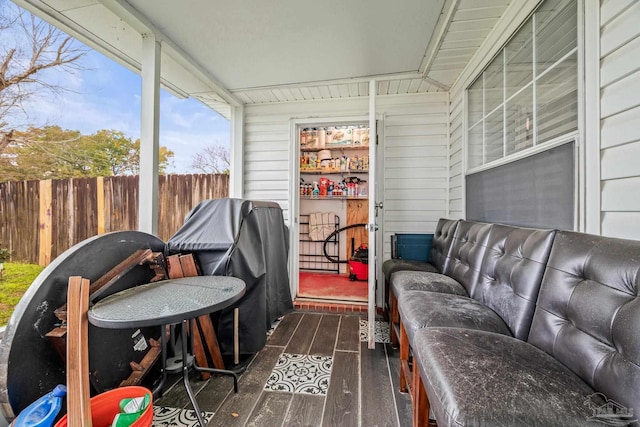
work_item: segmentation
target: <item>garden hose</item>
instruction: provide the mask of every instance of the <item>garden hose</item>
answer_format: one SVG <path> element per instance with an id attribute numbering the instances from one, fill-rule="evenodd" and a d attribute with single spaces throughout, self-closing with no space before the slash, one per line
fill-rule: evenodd
<path id="1" fill-rule="evenodd" d="M 328 254 L 326 247 L 332 237 L 341 232 L 352 228 L 359 227 L 365 227 L 368 225 L 365 223 L 360 223 L 356 224 L 352 224 L 335 230 L 324 240 L 323 249 L 324 256 L 330 261 L 334 263 L 348 263 L 348 260 L 340 260 L 339 257 L 334 257 Z"/>

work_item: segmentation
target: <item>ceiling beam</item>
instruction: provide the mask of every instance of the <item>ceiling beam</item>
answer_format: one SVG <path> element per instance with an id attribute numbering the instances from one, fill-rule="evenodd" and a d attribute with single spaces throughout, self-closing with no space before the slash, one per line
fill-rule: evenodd
<path id="1" fill-rule="evenodd" d="M 428 74 L 433 63 L 447 33 L 455 13 L 458 7 L 459 0 L 446 0 L 436 27 L 427 47 L 426 51 L 419 69 L 426 80 L 428 78 Z M 433 84 L 444 86 L 448 89 L 450 87 L 434 80 Z"/>
<path id="2" fill-rule="evenodd" d="M 378 82 L 385 81 L 408 79 L 422 79 L 433 85 L 440 87 L 441 89 L 448 90 L 448 86 L 428 77 L 424 77 L 419 71 L 413 72 L 399 73 L 360 77 L 338 79 L 304 82 L 278 85 L 260 86 L 243 88 L 231 89 L 231 93 L 239 93 L 260 90 L 270 90 L 288 88 L 286 89 L 297 88 L 345 84 L 368 83 L 373 79 Z"/>

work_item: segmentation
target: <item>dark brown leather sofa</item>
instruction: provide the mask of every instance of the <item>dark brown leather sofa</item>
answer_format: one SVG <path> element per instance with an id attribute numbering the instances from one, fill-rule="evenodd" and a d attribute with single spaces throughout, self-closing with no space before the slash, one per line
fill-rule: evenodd
<path id="1" fill-rule="evenodd" d="M 414 403 L 414 425 L 426 425 L 430 409 L 439 426 L 561 426 L 604 425 L 608 422 L 638 424 L 633 414 L 640 410 L 640 301 L 637 296 L 640 285 L 640 242 L 563 231 L 541 230 L 459 221 L 443 271 L 447 279 L 436 273 L 396 272 L 391 275 L 392 295 L 396 298 L 400 321 L 401 387 L 409 386 Z M 408 274 L 420 279 L 412 282 L 406 278 Z"/>

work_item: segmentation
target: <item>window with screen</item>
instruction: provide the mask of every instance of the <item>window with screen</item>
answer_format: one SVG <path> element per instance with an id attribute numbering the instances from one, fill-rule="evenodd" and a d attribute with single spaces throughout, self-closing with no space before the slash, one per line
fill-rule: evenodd
<path id="1" fill-rule="evenodd" d="M 480 74 L 467 90 L 467 168 L 471 171 L 534 147 L 576 133 L 578 124 L 577 37 L 577 2 L 573 0 L 546 0 L 528 19 Z"/>
<path id="2" fill-rule="evenodd" d="M 466 175 L 466 219 L 476 221 L 498 223 L 529 227 L 565 229 L 570 230 L 574 229 L 575 206 L 575 144 L 571 142 L 492 168 Z"/>

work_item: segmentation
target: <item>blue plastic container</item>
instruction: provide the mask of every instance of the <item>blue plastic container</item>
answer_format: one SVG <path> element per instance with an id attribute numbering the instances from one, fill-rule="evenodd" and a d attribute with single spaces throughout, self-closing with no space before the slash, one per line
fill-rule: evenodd
<path id="1" fill-rule="evenodd" d="M 48 427 L 53 426 L 54 421 L 60 410 L 62 405 L 62 400 L 66 393 L 66 387 L 63 385 L 58 385 L 49 393 L 41 397 L 26 408 L 19 414 L 14 423 L 14 427 Z"/>
<path id="2" fill-rule="evenodd" d="M 401 259 L 417 261 L 428 262 L 433 238 L 433 234 L 396 234 L 397 250 L 397 256 Z"/>

